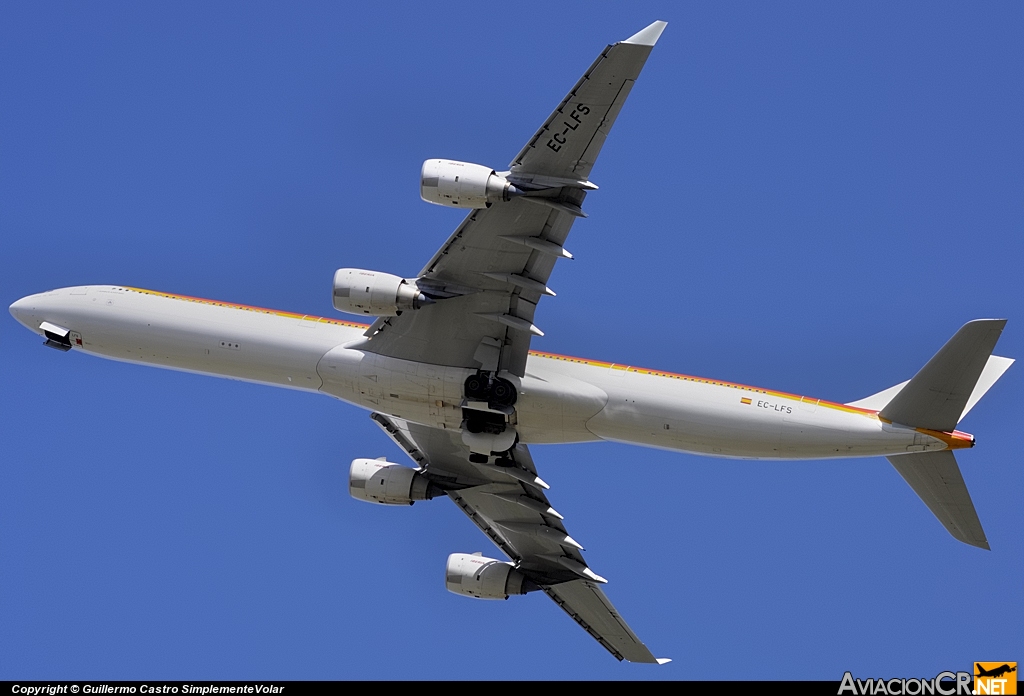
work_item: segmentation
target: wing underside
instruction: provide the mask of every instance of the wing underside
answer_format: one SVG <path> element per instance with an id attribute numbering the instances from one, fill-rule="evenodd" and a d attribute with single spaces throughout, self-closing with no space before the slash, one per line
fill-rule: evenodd
<path id="1" fill-rule="evenodd" d="M 561 516 L 552 506 L 545 493 L 546 485 L 537 475 L 529 449 L 519 444 L 508 454 L 513 466 L 477 465 L 469 463 L 469 451 L 457 433 L 436 429 L 377 413 L 372 418 L 413 460 L 424 474 L 444 490 L 448 496 L 515 565 L 518 570 L 535 583 L 560 607 L 619 660 L 654 663 L 659 662 L 623 620 L 599 586 L 607 581 L 588 568 L 579 543 L 568 534 Z"/>
<path id="2" fill-rule="evenodd" d="M 576 218 L 584 215 L 581 207 L 587 192 L 597 187 L 587 180 L 608 134 L 666 23 L 657 21 L 634 36 L 606 48 L 513 161 L 507 177 L 526 194 L 470 213 L 418 275 L 418 284 L 439 301 L 396 317 L 382 317 L 372 325 L 359 349 L 391 357 L 464 368 L 503 371 L 522 377 L 532 336 L 543 333 L 534 324 L 535 307 L 548 291 L 547 284 L 557 259 L 570 257 L 563 245 Z M 498 347 L 495 361 L 482 356 L 481 345 Z"/>
<path id="3" fill-rule="evenodd" d="M 393 358 L 478 371 L 465 378 L 462 430 L 432 428 L 375 412 L 373 419 L 411 457 L 433 488 L 444 492 L 510 559 L 518 572 L 539 588 L 618 659 L 636 662 L 659 663 L 618 614 L 599 586 L 607 582 L 588 567 L 580 544 L 567 533 L 562 516 L 551 505 L 527 447 L 516 442 L 514 400 L 506 398 L 515 385 L 506 377 L 523 377 L 532 336 L 543 335 L 533 319 L 542 296 L 554 294 L 547 285 L 557 259 L 571 257 L 563 245 L 589 191 L 598 188 L 589 181 L 590 172 L 606 138 L 665 24 L 657 21 L 639 33 L 604 50 L 501 176 L 516 187 L 516 195 L 471 212 L 431 259 L 414 281 L 425 302 L 417 308 L 376 320 L 360 341 L 345 347 Z"/>
<path id="4" fill-rule="evenodd" d="M 953 452 L 944 449 L 943 451 L 911 453 L 887 457 L 891 464 L 953 537 L 967 544 L 985 549 L 990 547 Z"/>

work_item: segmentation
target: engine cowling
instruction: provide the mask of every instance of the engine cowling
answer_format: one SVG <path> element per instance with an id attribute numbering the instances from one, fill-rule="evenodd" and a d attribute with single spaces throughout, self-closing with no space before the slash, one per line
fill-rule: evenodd
<path id="1" fill-rule="evenodd" d="M 529 580 L 510 563 L 496 560 L 477 554 L 453 553 L 448 557 L 446 569 L 446 588 L 453 593 L 481 599 L 507 599 L 509 595 L 520 594 L 539 588 Z"/>
<path id="2" fill-rule="evenodd" d="M 383 459 L 355 459 L 351 464 L 350 471 L 349 492 L 353 498 L 367 502 L 388 505 L 411 505 L 418 500 L 431 499 L 436 491 L 428 479 L 409 467 L 387 462 Z"/>
<path id="3" fill-rule="evenodd" d="M 428 202 L 449 207 L 477 209 L 486 208 L 496 202 L 508 201 L 513 197 L 523 193 L 510 182 L 490 168 L 481 165 L 441 159 L 432 159 L 424 162 L 421 172 L 421 198 Z"/>
<path id="4" fill-rule="evenodd" d="M 414 281 L 410 281 L 391 274 L 361 269 L 345 268 L 336 271 L 333 283 L 333 304 L 337 310 L 350 313 L 374 316 L 395 316 L 405 310 L 416 309 L 431 302 L 428 298 L 420 292 Z"/>

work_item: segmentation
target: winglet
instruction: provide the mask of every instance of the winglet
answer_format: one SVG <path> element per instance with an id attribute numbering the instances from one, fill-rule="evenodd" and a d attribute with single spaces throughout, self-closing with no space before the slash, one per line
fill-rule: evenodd
<path id="1" fill-rule="evenodd" d="M 672 658 L 656 658 L 656 660 L 657 664 L 662 665 L 672 662 Z"/>
<path id="2" fill-rule="evenodd" d="M 654 22 L 634 35 L 620 43 L 648 46 L 654 46 L 667 25 L 667 22 L 658 20 Z"/>

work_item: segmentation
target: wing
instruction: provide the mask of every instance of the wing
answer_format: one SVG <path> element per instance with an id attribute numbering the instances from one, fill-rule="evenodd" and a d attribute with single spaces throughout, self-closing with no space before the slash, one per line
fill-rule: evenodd
<path id="1" fill-rule="evenodd" d="M 531 336 L 543 334 L 534 324 L 535 309 L 542 295 L 553 294 L 546 286 L 556 260 L 572 256 L 562 247 L 576 217 L 584 216 L 581 207 L 587 191 L 596 188 L 587 177 L 622 106 L 666 23 L 657 21 L 629 39 L 607 47 L 513 161 L 507 178 L 528 194 L 470 213 L 420 273 L 419 284 L 440 301 L 395 317 L 381 317 L 370 327 L 359 349 L 391 357 L 449 366 L 507 372 L 523 377 Z"/>
<path id="2" fill-rule="evenodd" d="M 630 38 L 607 47 L 591 66 L 511 164 L 512 175 L 522 180 L 530 176 L 562 178 L 582 182 L 586 181 L 608 134 L 651 51 L 667 24 L 661 21 L 656 21 Z"/>
<path id="3" fill-rule="evenodd" d="M 456 432 L 435 429 L 374 412 L 373 419 L 417 464 L 428 477 L 446 491 L 450 499 L 515 563 L 518 570 L 535 583 L 594 638 L 618 659 L 634 662 L 661 663 L 631 630 L 599 587 L 606 580 L 589 569 L 577 542 L 569 536 L 559 513 L 553 509 L 546 495 L 547 485 L 538 476 L 528 449 L 520 443 L 508 454 L 513 466 L 469 463 L 470 452 Z"/>

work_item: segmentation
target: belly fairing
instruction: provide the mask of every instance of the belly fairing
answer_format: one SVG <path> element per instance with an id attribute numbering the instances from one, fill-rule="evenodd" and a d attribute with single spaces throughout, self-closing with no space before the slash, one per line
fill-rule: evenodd
<path id="1" fill-rule="evenodd" d="M 475 370 L 434 365 L 391 358 L 338 345 L 322 357 L 317 369 L 323 383 L 322 392 L 374 411 L 433 427 L 457 430 L 461 429 L 464 382 Z M 524 378 L 508 377 L 517 387 L 518 397 L 512 422 L 524 444 L 581 442 L 600 439 L 586 428 L 587 421 L 605 406 L 608 397 L 601 389 L 570 377 L 540 371 L 527 373 Z"/>
<path id="2" fill-rule="evenodd" d="M 601 439 L 587 428 L 587 422 L 606 407 L 609 397 L 600 387 L 575 378 L 528 364 L 526 375 L 520 382 L 517 406 L 518 430 L 523 443 L 562 443 L 592 441 Z"/>
<path id="3" fill-rule="evenodd" d="M 324 383 L 321 391 L 367 409 L 433 427 L 459 430 L 462 422 L 461 406 L 464 381 L 474 370 L 449 367 L 396 359 L 358 350 L 337 346 L 322 357 L 317 369 Z"/>

